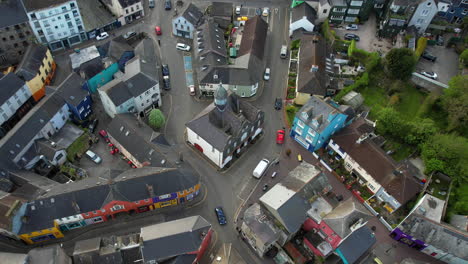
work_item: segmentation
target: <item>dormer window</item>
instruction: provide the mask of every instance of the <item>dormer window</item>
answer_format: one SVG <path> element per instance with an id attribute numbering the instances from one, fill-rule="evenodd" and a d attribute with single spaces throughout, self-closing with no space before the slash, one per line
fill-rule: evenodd
<path id="1" fill-rule="evenodd" d="M 308 112 L 302 112 L 301 114 L 302 118 L 307 120 L 309 117 L 307 113 Z"/>
<path id="2" fill-rule="evenodd" d="M 312 119 L 312 124 L 315 128 L 318 127 L 319 124 L 317 120 L 315 118 L 313 121 Z"/>

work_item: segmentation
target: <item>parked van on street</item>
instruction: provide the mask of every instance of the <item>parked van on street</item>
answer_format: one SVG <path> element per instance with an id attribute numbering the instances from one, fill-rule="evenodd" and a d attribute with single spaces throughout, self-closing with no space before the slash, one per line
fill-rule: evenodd
<path id="1" fill-rule="evenodd" d="M 262 159 L 256 167 L 253 172 L 253 176 L 258 179 L 262 177 L 262 176 L 265 172 L 268 167 L 269 163 L 270 163 L 269 160 L 265 159 Z"/>
<path id="2" fill-rule="evenodd" d="M 280 53 L 280 57 L 284 59 L 285 58 L 287 58 L 287 51 L 288 53 L 287 49 L 287 45 L 282 45 Z"/>

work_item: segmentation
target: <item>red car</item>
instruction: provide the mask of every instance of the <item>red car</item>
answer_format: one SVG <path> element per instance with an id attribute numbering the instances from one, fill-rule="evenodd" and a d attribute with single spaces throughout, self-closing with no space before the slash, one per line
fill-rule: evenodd
<path id="1" fill-rule="evenodd" d="M 157 27 L 156 25 L 155 30 L 156 35 L 162 35 L 162 32 L 160 27 L 158 25 Z"/>
<path id="2" fill-rule="evenodd" d="M 276 139 L 276 143 L 278 144 L 282 144 L 284 143 L 285 131 L 283 130 L 277 130 Z"/>
<path id="3" fill-rule="evenodd" d="M 106 131 L 104 130 L 100 130 L 99 133 L 105 140 L 108 144 L 110 141 L 108 137 L 108 135 Z"/>

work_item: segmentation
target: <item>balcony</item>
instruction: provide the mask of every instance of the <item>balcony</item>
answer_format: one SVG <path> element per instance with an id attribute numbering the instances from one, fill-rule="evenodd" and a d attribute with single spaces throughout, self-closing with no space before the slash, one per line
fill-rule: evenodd
<path id="1" fill-rule="evenodd" d="M 350 6 L 359 7 L 361 7 L 363 5 L 363 1 L 351 1 Z"/>

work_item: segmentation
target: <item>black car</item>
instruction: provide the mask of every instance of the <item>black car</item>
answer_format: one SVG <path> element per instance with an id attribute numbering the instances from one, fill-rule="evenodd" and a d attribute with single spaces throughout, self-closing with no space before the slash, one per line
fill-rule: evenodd
<path id="1" fill-rule="evenodd" d="M 88 128 L 91 133 L 95 133 L 94 132 L 98 124 L 98 119 L 95 119 L 93 120 L 89 123 Z"/>
<path id="2" fill-rule="evenodd" d="M 218 223 L 221 225 L 225 225 L 227 223 L 226 218 L 226 217 L 222 208 L 221 207 L 217 207 L 216 206 L 215 211 L 218 221 Z"/>
<path id="3" fill-rule="evenodd" d="M 164 76 L 168 76 L 170 75 L 169 70 L 169 68 L 167 64 L 163 64 L 165 65 L 162 65 L 162 75 Z"/>
<path id="4" fill-rule="evenodd" d="M 275 101 L 274 106 L 275 110 L 281 110 L 282 106 L 282 99 L 280 98 L 276 98 Z"/>
<path id="5" fill-rule="evenodd" d="M 424 52 L 421 57 L 432 62 L 435 62 L 437 58 L 437 57 L 432 55 L 432 54 L 425 52 Z"/>
<path id="6" fill-rule="evenodd" d="M 358 35 L 350 33 L 346 33 L 344 36 L 344 39 L 347 40 L 352 40 L 359 41 L 360 39 L 360 37 Z"/>
<path id="7" fill-rule="evenodd" d="M 170 82 L 169 78 L 163 78 L 163 87 L 165 90 L 169 90 L 170 88 Z"/>
<path id="8" fill-rule="evenodd" d="M 172 6 L 172 4 L 170 0 L 166 0 L 165 3 L 165 10 L 171 10 Z"/>

